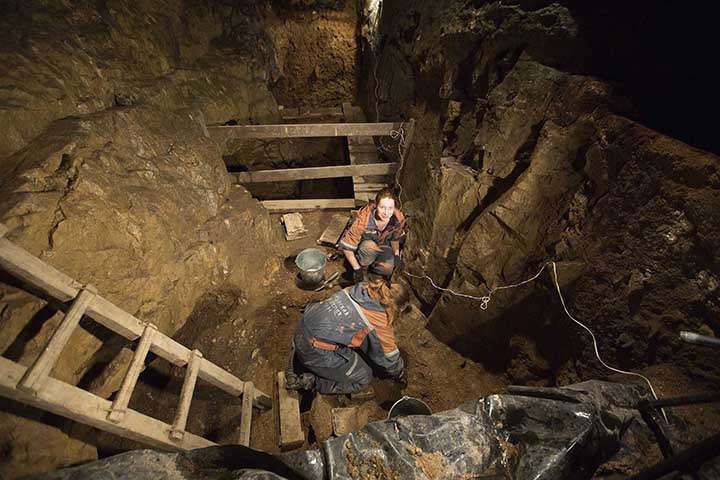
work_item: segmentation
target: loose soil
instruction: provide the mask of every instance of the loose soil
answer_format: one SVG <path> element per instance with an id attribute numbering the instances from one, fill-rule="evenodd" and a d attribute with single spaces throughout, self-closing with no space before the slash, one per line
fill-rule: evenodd
<path id="1" fill-rule="evenodd" d="M 340 285 L 318 292 L 301 288 L 293 258 L 302 248 L 317 247 L 316 241 L 335 212 L 312 212 L 303 214 L 303 221 L 310 234 L 306 238 L 283 243 L 283 253 L 286 258 L 283 269 L 258 273 L 258 282 L 262 275 L 269 278 L 270 286 L 263 297 L 250 297 L 231 287 L 214 289 L 203 297 L 184 326 L 173 338 L 190 348 L 200 350 L 206 358 L 225 368 L 243 380 L 252 381 L 256 388 L 272 396 L 274 378 L 287 364 L 291 337 L 305 305 L 328 297 L 349 283 L 343 257 L 327 263 L 326 277 L 338 270 L 344 275 Z M 383 419 L 394 402 L 405 395 L 421 398 L 435 412 L 454 408 L 463 402 L 503 390 L 504 383 L 500 377 L 487 373 L 477 364 L 464 358 L 431 335 L 425 327 L 427 321 L 418 308 L 413 308 L 396 323 L 396 334 L 399 347 L 409 369 L 409 386 L 402 391 L 393 381 L 376 379 L 373 383 L 374 398 L 364 402 L 352 401 L 346 396 L 323 396 L 330 408 L 356 406 L 369 421 Z M 239 436 L 241 401 L 199 380 L 190 412 L 187 430 L 219 443 L 236 443 Z M 145 369 L 129 407 L 172 424 L 185 369 L 172 366 L 161 359 L 155 359 Z M 262 412 L 254 410 L 250 447 L 273 453 L 279 452 L 273 410 Z M 317 443 L 315 430 L 322 431 L 321 437 L 327 436 L 331 415 L 314 415 L 315 429 L 310 426 L 312 395 L 306 394 L 301 405 L 303 424 L 307 434 L 304 449 Z M 100 455 L 107 455 L 133 448 L 142 448 L 139 444 L 104 433 L 98 433 Z M 282 228 L 277 215 L 277 229 Z M 333 249 L 321 247 L 330 253 Z"/>

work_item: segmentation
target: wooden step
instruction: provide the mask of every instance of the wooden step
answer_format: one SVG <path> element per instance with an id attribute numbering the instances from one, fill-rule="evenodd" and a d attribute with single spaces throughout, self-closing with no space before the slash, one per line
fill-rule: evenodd
<path id="1" fill-rule="evenodd" d="M 83 315 L 96 296 L 97 291 L 89 285 L 82 289 L 62 321 L 53 334 L 46 347 L 33 364 L 27 371 L 19 383 L 18 388 L 33 392 L 39 390 L 45 382 L 49 374 L 70 338 L 73 332 L 78 325 Z"/>
<path id="2" fill-rule="evenodd" d="M 201 363 L 202 357 L 201 351 L 193 350 L 187 367 L 185 376 L 181 391 L 179 404 L 175 416 L 172 428 L 170 432 L 170 438 L 174 440 L 182 440 L 184 435 L 188 416 Z"/>
<path id="3" fill-rule="evenodd" d="M 123 420 L 133 391 L 135 387 L 140 374 L 144 367 L 144 363 L 153 341 L 153 337 L 157 330 L 155 326 L 151 324 L 147 324 L 139 342 L 128 370 L 125 376 L 120 390 L 117 394 L 110 411 L 108 415 L 108 420 L 117 423 Z"/>
<path id="4" fill-rule="evenodd" d="M 252 419 L 252 410 L 253 406 L 252 401 L 254 390 L 254 384 L 251 382 L 246 382 L 246 391 L 243 395 L 242 399 L 241 422 L 239 439 L 238 443 L 247 447 L 250 447 L 250 439 Z"/>

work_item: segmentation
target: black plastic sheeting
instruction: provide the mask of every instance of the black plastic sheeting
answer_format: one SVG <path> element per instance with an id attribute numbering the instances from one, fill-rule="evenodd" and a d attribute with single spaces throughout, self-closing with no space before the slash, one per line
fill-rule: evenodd
<path id="1" fill-rule="evenodd" d="M 84 479 L 259 479 L 407 479 L 450 478 L 576 479 L 591 478 L 597 467 L 618 451 L 624 432 L 632 420 L 640 418 L 635 406 L 640 399 L 649 397 L 641 386 L 595 381 L 590 381 L 562 388 L 517 388 L 506 394 L 492 395 L 448 411 L 428 416 L 410 416 L 370 423 L 361 430 L 323 442 L 320 448 L 275 456 L 238 446 L 213 447 L 184 453 L 164 453 L 146 450 L 125 453 L 99 461 L 33 478 L 65 480 Z"/>

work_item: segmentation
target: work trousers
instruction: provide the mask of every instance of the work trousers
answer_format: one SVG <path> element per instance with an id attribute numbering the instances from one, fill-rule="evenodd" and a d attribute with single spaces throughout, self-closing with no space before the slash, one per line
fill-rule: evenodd
<path id="1" fill-rule="evenodd" d="M 371 240 L 365 240 L 360 243 L 356 252 L 356 257 L 359 263 L 363 267 L 367 267 L 372 272 L 381 275 L 389 276 L 393 273 L 394 265 L 394 252 L 389 244 L 378 244 Z"/>
<path id="2" fill-rule="evenodd" d="M 366 387 L 371 381 L 373 376 L 371 367 L 351 348 L 339 346 L 337 350 L 327 350 L 314 347 L 305 337 L 302 333 L 296 333 L 293 341 L 296 356 L 304 368 L 316 375 L 316 390 L 322 394 L 347 394 L 359 391 Z"/>

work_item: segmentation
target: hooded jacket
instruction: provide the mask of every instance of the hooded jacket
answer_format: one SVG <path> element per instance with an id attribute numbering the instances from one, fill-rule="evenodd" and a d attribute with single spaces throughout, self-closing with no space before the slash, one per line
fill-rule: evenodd
<path id="1" fill-rule="evenodd" d="M 341 345 L 363 351 L 369 360 L 381 371 L 391 377 L 397 377 L 403 369 L 404 365 L 396 344 L 393 327 L 388 324 L 388 318 L 383 306 L 367 293 L 367 283 L 361 282 L 338 292 L 324 301 L 308 304 L 297 328 L 314 348 L 325 350 L 337 350 Z"/>

